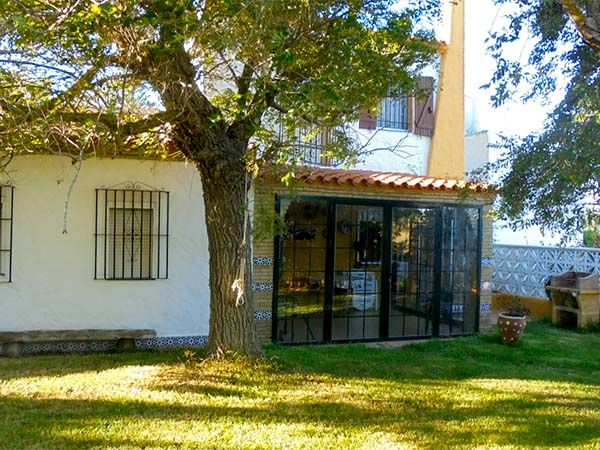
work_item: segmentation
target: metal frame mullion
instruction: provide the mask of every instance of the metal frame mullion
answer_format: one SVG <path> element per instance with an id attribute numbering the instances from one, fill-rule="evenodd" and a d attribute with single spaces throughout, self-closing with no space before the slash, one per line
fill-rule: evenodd
<path id="1" fill-rule="evenodd" d="M 323 327 L 323 336 L 322 338 L 324 342 L 331 342 L 332 338 L 332 325 L 333 305 L 335 266 L 335 251 L 336 219 L 336 203 L 332 201 L 327 202 L 328 208 L 327 221 L 325 275 L 325 281 Z"/>
<path id="2" fill-rule="evenodd" d="M 435 236 L 434 241 L 434 281 L 432 313 L 432 337 L 439 337 L 440 317 L 440 306 L 442 290 L 441 280 L 441 276 L 443 268 L 442 265 L 443 236 L 444 208 L 437 208 L 437 211 L 434 232 Z"/>
<path id="3" fill-rule="evenodd" d="M 279 235 L 274 237 L 274 253 L 273 276 L 273 282 L 272 303 L 271 307 L 272 313 L 272 319 L 271 338 L 273 342 L 277 342 L 278 338 L 277 334 L 278 332 L 278 303 L 279 281 L 282 272 L 281 267 L 282 261 L 281 252 L 282 244 L 281 246 L 282 236 Z M 280 206 L 281 199 L 277 194 L 275 197 L 275 211 L 276 217 L 280 217 L 280 212 L 281 204 Z"/>
<path id="4" fill-rule="evenodd" d="M 389 331 L 390 313 L 391 307 L 390 303 L 391 295 L 391 283 L 392 235 L 392 225 L 393 213 L 391 205 L 386 205 L 383 210 L 383 228 L 382 257 L 380 296 L 380 323 L 379 336 L 385 338 L 389 337 Z"/>
<path id="5" fill-rule="evenodd" d="M 480 324 L 480 311 L 481 293 L 482 269 L 481 265 L 482 259 L 482 253 L 483 227 L 484 224 L 483 219 L 483 210 L 481 206 L 477 208 L 478 212 L 478 224 L 477 261 L 478 259 L 477 268 L 476 302 L 474 332 L 478 332 Z"/>

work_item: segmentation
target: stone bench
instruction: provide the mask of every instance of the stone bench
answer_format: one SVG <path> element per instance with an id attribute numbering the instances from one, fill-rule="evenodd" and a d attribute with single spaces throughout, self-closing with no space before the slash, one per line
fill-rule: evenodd
<path id="1" fill-rule="evenodd" d="M 10 356 L 14 357 L 22 354 L 25 343 L 71 342 L 117 340 L 117 350 L 122 351 L 127 351 L 135 349 L 135 339 L 151 338 L 156 337 L 156 331 L 152 329 L 82 329 L 80 330 L 37 330 L 0 332 L 0 344 L 2 344 L 4 351 L 4 356 Z"/>

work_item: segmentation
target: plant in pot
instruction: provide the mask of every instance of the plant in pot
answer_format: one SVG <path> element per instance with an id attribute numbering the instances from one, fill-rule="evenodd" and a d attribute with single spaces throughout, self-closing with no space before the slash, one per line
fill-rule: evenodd
<path id="1" fill-rule="evenodd" d="M 500 313 L 498 317 L 498 325 L 501 337 L 501 343 L 507 345 L 516 344 L 522 337 L 526 324 L 526 318 L 531 312 L 529 308 L 521 303 L 519 299 L 515 298 L 503 303 L 503 312 Z"/>

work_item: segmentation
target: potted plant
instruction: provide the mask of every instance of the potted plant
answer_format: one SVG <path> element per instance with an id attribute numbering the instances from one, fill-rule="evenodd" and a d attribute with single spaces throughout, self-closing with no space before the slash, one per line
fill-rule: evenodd
<path id="1" fill-rule="evenodd" d="M 526 318 L 531 312 L 529 308 L 521 303 L 519 299 L 515 298 L 503 303 L 503 312 L 500 313 L 498 317 L 498 325 L 501 336 L 501 344 L 510 345 L 517 343 L 521 338 L 526 325 Z"/>

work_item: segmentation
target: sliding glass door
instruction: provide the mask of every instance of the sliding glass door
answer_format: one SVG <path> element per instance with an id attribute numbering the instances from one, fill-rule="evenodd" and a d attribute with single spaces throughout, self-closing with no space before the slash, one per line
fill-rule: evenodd
<path id="1" fill-rule="evenodd" d="M 479 210 L 474 208 L 443 207 L 441 211 L 442 235 L 440 250 L 441 265 L 440 270 L 439 323 L 439 335 L 444 336 L 467 334 L 477 331 L 479 288 L 479 267 L 480 263 L 479 252 Z"/>
<path id="2" fill-rule="evenodd" d="M 391 275 L 389 319 L 389 337 L 406 337 L 429 336 L 433 335 L 433 310 L 435 295 L 436 228 L 437 210 L 430 208 L 393 208 L 391 234 Z"/>
<path id="3" fill-rule="evenodd" d="M 478 321 L 480 266 L 480 208 L 457 205 L 403 205 L 399 203 L 304 197 L 291 199 L 281 197 L 279 205 L 282 222 L 282 230 L 275 245 L 278 250 L 275 276 L 273 340 L 284 343 L 308 343 L 410 338 L 467 334 L 477 331 Z"/>
<path id="4" fill-rule="evenodd" d="M 381 278 L 383 258 L 383 238 L 384 234 L 383 207 L 341 204 L 336 206 L 334 287 L 332 309 L 332 340 L 354 340 L 375 339 L 380 337 L 381 287 Z"/>
<path id="5" fill-rule="evenodd" d="M 328 202 L 311 200 L 282 200 L 280 207 L 285 226 L 280 238 L 279 270 L 276 308 L 277 326 L 276 341 L 284 343 L 310 343 L 323 342 L 326 262 L 326 231 L 328 219 Z"/>

